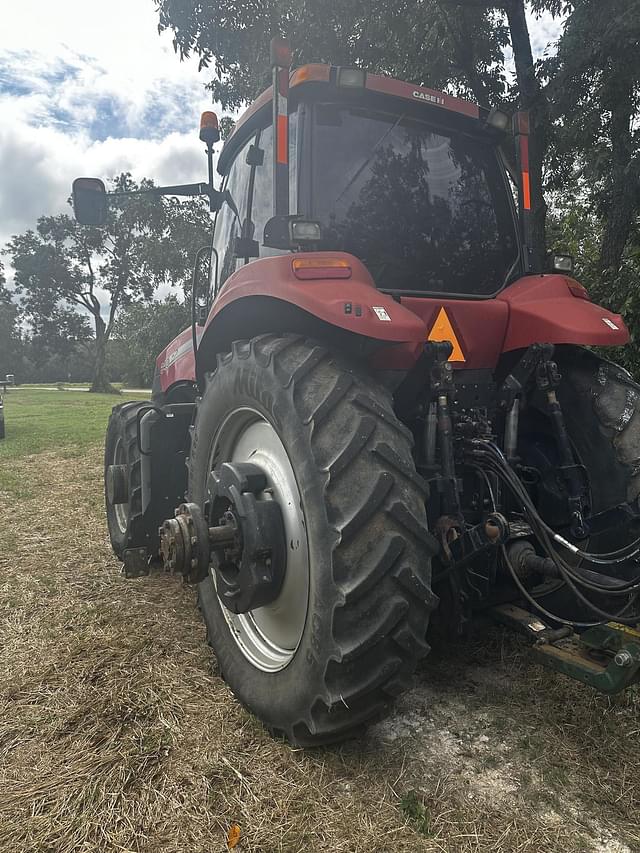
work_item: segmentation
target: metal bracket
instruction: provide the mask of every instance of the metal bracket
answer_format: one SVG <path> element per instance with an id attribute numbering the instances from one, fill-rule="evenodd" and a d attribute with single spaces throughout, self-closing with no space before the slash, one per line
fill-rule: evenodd
<path id="1" fill-rule="evenodd" d="M 640 631 L 614 623 L 602 624 L 589 629 L 578 635 L 567 626 L 554 630 L 537 616 L 513 605 L 508 604 L 495 607 L 490 612 L 498 621 L 525 634 L 535 641 L 531 651 L 533 656 L 538 663 L 588 685 L 605 694 L 612 695 L 620 692 L 633 683 L 640 681 Z"/>
<path id="2" fill-rule="evenodd" d="M 146 548 L 134 548 L 125 550 L 122 555 L 123 559 L 123 565 L 122 572 L 125 578 L 135 578 L 150 575 L 149 556 Z"/>
<path id="3" fill-rule="evenodd" d="M 523 392 L 529 381 L 536 372 L 540 364 L 550 359 L 554 351 L 554 344 L 535 343 L 530 345 L 503 382 L 499 390 L 500 405 L 504 409 L 510 409 L 517 396 Z"/>
<path id="4" fill-rule="evenodd" d="M 450 341 L 437 342 L 429 341 L 424 344 L 423 350 L 414 365 L 397 388 L 394 394 L 394 404 L 399 417 L 407 419 L 414 415 L 418 406 L 427 398 L 432 399 L 439 392 L 448 391 L 453 388 L 453 379 L 451 363 L 447 361 L 454 349 Z"/>

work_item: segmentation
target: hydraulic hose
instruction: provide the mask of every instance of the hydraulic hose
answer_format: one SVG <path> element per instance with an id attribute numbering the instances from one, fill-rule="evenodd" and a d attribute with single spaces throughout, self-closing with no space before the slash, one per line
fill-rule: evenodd
<path id="1" fill-rule="evenodd" d="M 640 588 L 640 577 L 621 585 L 614 590 L 581 577 L 568 565 L 556 551 L 549 537 L 555 537 L 555 532 L 543 521 L 524 487 L 498 447 L 490 442 L 472 441 L 474 452 L 474 460 L 481 469 L 485 466 L 505 483 L 522 506 L 526 518 L 536 536 L 558 570 L 560 576 L 576 597 L 580 601 L 592 612 L 605 621 L 617 621 L 634 626 L 638 624 L 638 619 L 625 619 L 624 615 L 635 602 Z M 619 613 L 611 613 L 602 609 L 589 600 L 580 590 L 577 585 L 592 592 L 608 595 L 630 595 L 630 599 Z M 507 555 L 503 547 L 505 562 L 520 592 L 539 610 L 556 621 L 581 627 L 598 624 L 600 622 L 588 623 L 565 620 L 545 610 L 525 589 Z M 614 564 L 618 560 L 602 563 Z"/>

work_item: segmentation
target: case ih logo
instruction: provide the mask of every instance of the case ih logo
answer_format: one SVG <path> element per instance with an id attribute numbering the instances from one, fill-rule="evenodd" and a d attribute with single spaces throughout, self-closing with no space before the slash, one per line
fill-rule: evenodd
<path id="1" fill-rule="evenodd" d="M 412 94 L 414 98 L 433 103 L 441 105 L 444 105 L 445 101 L 444 97 L 440 97 L 435 95 L 417 90 L 414 90 Z"/>
<path id="2" fill-rule="evenodd" d="M 167 355 L 160 365 L 161 372 L 166 372 L 171 365 L 172 365 L 193 346 L 192 341 L 187 341 Z"/>

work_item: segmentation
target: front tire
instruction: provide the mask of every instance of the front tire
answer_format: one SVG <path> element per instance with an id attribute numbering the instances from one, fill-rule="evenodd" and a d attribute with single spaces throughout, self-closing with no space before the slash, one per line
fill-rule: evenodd
<path id="1" fill-rule="evenodd" d="M 238 618 L 222 605 L 216 593 L 214 573 L 199 585 L 199 602 L 220 668 L 236 697 L 273 731 L 302 746 L 344 740 L 385 710 L 392 698 L 410 685 L 417 662 L 429 651 L 425 638 L 430 613 L 436 600 L 430 589 L 430 562 L 437 545 L 426 529 L 426 486 L 413 467 L 410 433 L 394 416 L 390 395 L 370 377 L 319 346 L 295 336 L 266 336 L 234 344 L 232 352 L 220 358 L 198 407 L 189 466 L 189 500 L 204 506 L 208 473 L 224 461 L 250 461 L 263 465 L 271 490 L 283 510 L 289 555 L 281 595 L 271 604 Z M 262 636 L 264 648 L 276 647 L 277 653 L 257 654 Z"/>
<path id="2" fill-rule="evenodd" d="M 105 441 L 104 470 L 105 488 L 105 504 L 110 541 L 115 554 L 120 560 L 124 560 L 124 550 L 145 547 L 147 542 L 144 529 L 142 510 L 141 457 L 137 439 L 137 416 L 140 409 L 149 405 L 147 401 L 136 401 L 122 404 L 114 407 L 108 423 Z"/>

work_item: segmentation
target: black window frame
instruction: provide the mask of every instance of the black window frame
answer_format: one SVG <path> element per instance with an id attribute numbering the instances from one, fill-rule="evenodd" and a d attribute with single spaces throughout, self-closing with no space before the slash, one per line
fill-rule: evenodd
<path id="1" fill-rule="evenodd" d="M 233 147 L 225 158 L 225 167 L 220 185 L 220 191 L 226 190 L 230 171 L 242 152 L 248 150 L 248 143 L 259 146 L 260 137 L 265 128 L 273 126 L 271 102 L 260 109 L 233 138 Z M 304 101 L 290 100 L 290 115 L 297 113 L 295 146 L 296 164 L 296 210 L 290 213 L 298 213 L 301 209 L 301 180 L 305 160 L 303 156 L 304 141 L 307 135 L 304 128 L 307 112 Z M 253 208 L 253 193 L 255 181 L 255 170 L 258 166 L 252 165 L 247 185 L 246 202 L 246 216 L 251 215 Z M 219 284 L 219 278 L 222 268 L 222 259 L 219 257 L 216 265 L 217 273 L 214 291 L 216 296 L 226 282 Z M 215 214 L 213 226 L 212 245 L 215 249 L 216 232 L 222 207 Z M 260 258 L 238 258 L 244 265 Z M 282 250 L 281 254 L 286 254 L 289 250 Z"/>
<path id="2" fill-rule="evenodd" d="M 216 213 L 214 220 L 212 239 L 212 248 L 217 253 L 216 266 L 216 280 L 214 284 L 214 294 L 217 295 L 227 281 L 236 270 L 228 275 L 224 282 L 219 282 L 223 267 L 223 260 L 216 246 L 217 230 L 222 210 L 226 206 L 233 216 L 233 213 L 225 201 Z M 220 185 L 220 190 L 224 192 L 227 188 L 231 171 L 237 160 L 244 152 L 248 151 L 252 138 L 255 142 L 256 130 L 251 132 L 239 139 L 237 148 L 229 161 L 228 166 Z M 249 194 L 254 166 L 249 166 L 250 170 L 246 192 L 243 196 L 243 200 L 233 199 L 237 206 L 240 215 L 243 211 L 243 201 L 245 205 L 245 219 L 249 208 Z M 238 260 L 244 266 L 247 260 L 236 256 L 236 269 Z M 241 218 L 241 228 L 243 223 Z"/>
<path id="3" fill-rule="evenodd" d="M 290 209 L 290 214 L 297 214 L 300 210 L 300 182 L 302 171 L 302 149 L 304 136 L 303 129 L 303 118 L 301 113 L 304 103 L 297 104 L 289 113 L 289 127 L 291 127 L 291 116 L 297 114 L 295 125 L 295 143 L 294 147 L 296 162 L 295 209 Z M 255 180 L 255 170 L 262 167 L 253 165 L 249 183 L 249 194 L 247 206 L 247 214 L 253 216 Z M 267 128 L 273 128 L 271 111 L 267 120 L 262 121 L 255 130 L 254 137 L 254 144 L 260 147 L 260 139 Z M 270 255 L 262 255 L 258 257 L 272 256 L 280 254 L 287 254 L 291 250 L 271 250 Z M 263 248 L 263 244 L 259 239 L 259 247 Z M 254 238 L 264 236 L 254 234 Z M 253 258 L 248 261 L 255 260 L 260 258 Z M 269 156 L 273 156 L 272 149 Z M 291 181 L 291 169 L 289 175 Z M 291 136 L 289 142 L 291 145 Z"/>

